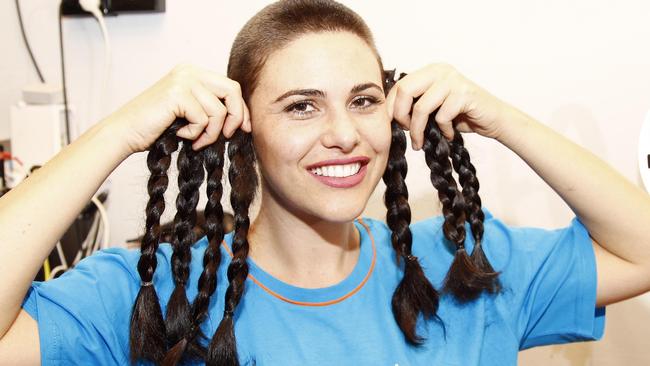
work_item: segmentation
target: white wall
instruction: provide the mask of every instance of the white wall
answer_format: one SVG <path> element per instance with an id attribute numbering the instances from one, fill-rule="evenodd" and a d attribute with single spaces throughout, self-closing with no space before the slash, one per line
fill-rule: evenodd
<path id="1" fill-rule="evenodd" d="M 627 178 L 640 185 L 636 159 L 637 140 L 643 118 L 650 107 L 650 52 L 647 46 L 650 35 L 650 1 L 559 0 L 522 2 L 517 0 L 433 2 L 417 1 L 348 1 L 343 2 L 362 15 L 373 31 L 386 67 L 408 72 L 432 62 L 444 61 L 454 65 L 467 76 L 504 100 L 508 101 L 589 149 L 612 165 Z M 100 34 L 94 20 L 77 18 L 63 20 L 70 101 L 76 108 L 76 120 L 84 129 L 139 93 L 179 62 L 190 62 L 225 73 L 229 49 L 239 27 L 268 1 L 167 0 L 167 12 L 163 14 L 118 16 L 107 20 L 113 47 L 113 66 L 107 98 L 100 101 L 103 61 L 103 52 Z M 495 215 L 512 224 L 551 227 L 565 226 L 573 215 L 560 198 L 515 155 L 496 142 L 475 136 L 466 136 L 479 175 L 483 202 Z M 598 343 L 555 347 L 523 352 L 521 364 L 594 365 L 626 364 L 637 365 L 650 363 L 645 347 L 650 331 L 645 329 L 650 317 L 650 309 L 641 298 L 609 307 L 605 340 Z M 140 235 L 144 217 L 146 170 L 143 153 L 129 158 L 112 173 L 109 212 L 112 228 L 113 245 L 123 245 L 124 239 Z M 8 126 L 9 106 L 17 101 L 22 85 L 37 80 L 21 41 L 13 1 L 1 1 L 0 5 L 1 39 L 4 50 L 0 63 L 0 133 Z M 58 39 L 55 1 L 22 0 L 23 15 L 35 55 L 48 81 L 59 81 Z M 435 195 L 429 181 L 422 153 L 409 151 L 409 182 L 415 221 L 437 212 Z M 382 218 L 384 211 L 381 201 L 383 188 L 381 184 L 367 208 L 367 216 Z"/>

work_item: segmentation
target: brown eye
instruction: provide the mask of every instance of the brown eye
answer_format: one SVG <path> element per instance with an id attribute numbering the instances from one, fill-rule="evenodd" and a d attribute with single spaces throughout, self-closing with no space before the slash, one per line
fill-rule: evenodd
<path id="1" fill-rule="evenodd" d="M 285 108 L 286 112 L 290 113 L 299 118 L 303 118 L 307 117 L 313 113 L 316 109 L 308 109 L 314 107 L 313 103 L 309 101 L 301 101 L 292 104 Z"/>
<path id="2" fill-rule="evenodd" d="M 373 97 L 365 96 L 356 99 L 352 102 L 355 107 L 362 109 L 368 108 L 377 103 L 377 99 Z"/>

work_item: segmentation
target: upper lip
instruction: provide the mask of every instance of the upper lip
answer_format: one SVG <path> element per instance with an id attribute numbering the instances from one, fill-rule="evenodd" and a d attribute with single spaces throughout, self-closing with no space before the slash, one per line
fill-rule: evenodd
<path id="1" fill-rule="evenodd" d="M 308 166 L 307 165 L 307 169 L 310 170 L 319 167 L 333 165 L 340 165 L 356 163 L 360 163 L 362 166 L 368 163 L 370 159 L 364 156 L 356 156 L 358 157 L 353 157 L 342 159 L 333 159 L 321 161 Z"/>

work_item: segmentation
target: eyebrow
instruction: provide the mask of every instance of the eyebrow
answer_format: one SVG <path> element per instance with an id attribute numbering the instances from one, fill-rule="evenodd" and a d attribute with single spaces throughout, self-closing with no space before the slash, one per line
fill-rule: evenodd
<path id="1" fill-rule="evenodd" d="M 320 90 L 316 89 L 297 89 L 286 92 L 276 99 L 273 103 L 276 103 L 290 96 L 297 95 L 309 96 L 325 98 L 326 93 Z M 376 83 L 370 82 L 356 85 L 350 90 L 350 94 L 357 93 L 370 88 L 375 88 L 382 92 L 381 86 L 380 88 Z"/>

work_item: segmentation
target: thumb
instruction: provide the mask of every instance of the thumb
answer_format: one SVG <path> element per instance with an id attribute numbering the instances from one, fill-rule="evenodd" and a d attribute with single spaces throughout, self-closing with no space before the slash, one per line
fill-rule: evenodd
<path id="1" fill-rule="evenodd" d="M 392 87 L 387 96 L 386 101 L 387 111 L 391 121 L 394 119 L 394 105 L 396 94 L 396 88 Z"/>

